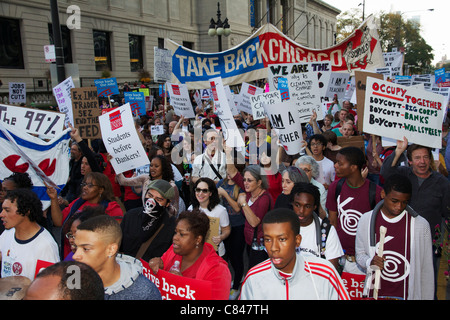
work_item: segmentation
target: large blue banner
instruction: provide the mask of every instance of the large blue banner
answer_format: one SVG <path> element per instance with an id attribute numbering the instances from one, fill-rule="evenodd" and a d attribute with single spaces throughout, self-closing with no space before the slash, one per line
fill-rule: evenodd
<path id="1" fill-rule="evenodd" d="M 290 39 L 271 24 L 267 24 L 258 29 L 255 33 L 240 44 L 226 51 L 213 53 L 198 52 L 179 45 L 170 39 L 166 39 L 168 49 L 172 51 L 172 76 L 171 83 L 182 83 L 187 85 L 188 89 L 203 89 L 210 88 L 209 79 L 216 77 L 221 77 L 224 85 L 235 85 L 267 78 L 268 74 L 268 66 L 272 64 L 330 61 L 332 66 L 332 71 L 353 73 L 354 70 L 375 70 L 385 65 L 378 37 L 377 26 L 372 15 L 357 29 L 342 42 L 331 47 L 323 49 L 313 49 L 301 46 Z"/>

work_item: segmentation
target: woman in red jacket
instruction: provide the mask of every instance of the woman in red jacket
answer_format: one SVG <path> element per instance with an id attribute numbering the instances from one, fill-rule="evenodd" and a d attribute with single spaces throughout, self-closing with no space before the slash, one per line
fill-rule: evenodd
<path id="1" fill-rule="evenodd" d="M 180 214 L 177 220 L 172 246 L 159 258 L 154 258 L 149 261 L 149 266 L 155 274 L 161 269 L 185 277 L 201 280 L 212 281 L 212 286 L 211 299 L 218 300 L 228 300 L 229 296 L 231 281 L 231 274 L 227 264 L 222 258 L 217 255 L 212 245 L 205 243 L 206 236 L 209 230 L 210 221 L 207 215 L 198 209 L 191 211 L 185 211 Z M 179 266 L 176 268 L 172 267 Z"/>

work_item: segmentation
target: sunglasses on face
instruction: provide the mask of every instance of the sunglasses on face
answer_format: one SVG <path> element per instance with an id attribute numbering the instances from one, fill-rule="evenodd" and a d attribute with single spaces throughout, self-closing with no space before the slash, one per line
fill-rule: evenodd
<path id="1" fill-rule="evenodd" d="M 197 193 L 201 193 L 201 192 L 206 194 L 207 193 L 209 192 L 209 189 L 207 189 L 195 188 L 195 192 Z"/>

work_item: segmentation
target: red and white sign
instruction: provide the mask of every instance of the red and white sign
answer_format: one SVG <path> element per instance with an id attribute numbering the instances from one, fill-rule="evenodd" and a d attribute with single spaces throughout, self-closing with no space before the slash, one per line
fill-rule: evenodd
<path id="1" fill-rule="evenodd" d="M 149 164 L 149 160 L 137 133 L 132 115 L 130 104 L 127 103 L 119 107 L 98 117 L 101 129 L 103 141 L 108 152 L 112 158 L 110 161 L 114 169 L 117 174 L 130 170 L 144 166 Z"/>
<path id="2" fill-rule="evenodd" d="M 342 272 L 341 277 L 346 288 L 349 294 L 351 300 L 361 300 L 363 297 L 363 291 L 364 287 L 365 275 L 355 274 L 350 273 L 346 272 Z"/>
<path id="3" fill-rule="evenodd" d="M 175 275 L 163 270 L 159 270 L 156 276 L 149 267 L 148 263 L 141 259 L 143 266 L 143 275 L 152 281 L 156 285 L 160 292 L 163 300 L 211 300 L 212 296 L 212 282 L 203 280 L 199 280 Z"/>
<path id="4" fill-rule="evenodd" d="M 56 62 L 55 46 L 53 45 L 45 45 L 44 48 L 45 61 L 50 63 L 52 62 Z"/>

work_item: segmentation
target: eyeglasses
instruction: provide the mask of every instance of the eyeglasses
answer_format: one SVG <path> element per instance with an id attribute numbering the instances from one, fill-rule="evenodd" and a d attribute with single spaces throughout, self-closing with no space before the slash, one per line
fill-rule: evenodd
<path id="1" fill-rule="evenodd" d="M 89 184 L 84 182 L 82 183 L 81 184 L 82 187 L 88 186 L 86 187 L 91 188 L 95 186 L 98 187 L 100 186 L 96 185 L 95 185 L 91 183 L 89 183 Z"/>
<path id="2" fill-rule="evenodd" d="M 306 173 L 308 173 L 312 171 L 311 169 L 304 168 L 300 168 Z"/>
<path id="3" fill-rule="evenodd" d="M 198 193 L 202 192 L 203 193 L 208 193 L 209 191 L 209 189 L 207 189 L 195 188 L 195 192 Z"/>
<path id="4" fill-rule="evenodd" d="M 70 240 L 73 240 L 74 239 L 74 235 L 70 232 L 69 232 L 65 234 L 65 237 Z"/>
<path id="5" fill-rule="evenodd" d="M 312 148 L 313 147 L 317 147 L 322 146 L 322 143 L 311 143 Z"/>

